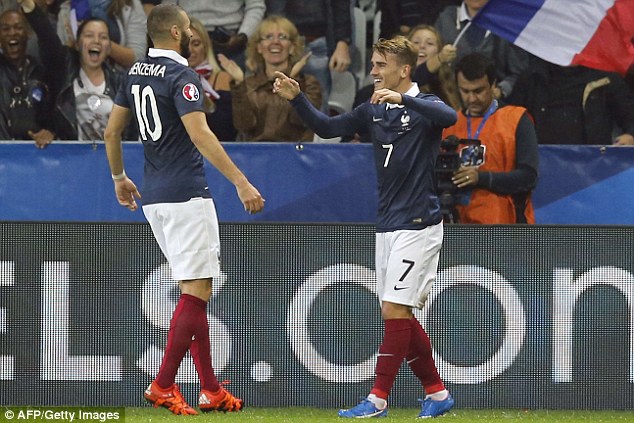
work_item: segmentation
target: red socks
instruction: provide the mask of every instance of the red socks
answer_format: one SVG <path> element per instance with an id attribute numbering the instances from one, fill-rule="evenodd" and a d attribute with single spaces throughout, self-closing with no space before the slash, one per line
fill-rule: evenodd
<path id="1" fill-rule="evenodd" d="M 207 303 L 201 299 L 187 294 L 182 294 L 172 316 L 166 349 L 156 381 L 159 386 L 164 389 L 171 387 L 174 383 L 176 374 L 184 356 L 190 347 L 203 389 L 215 391 L 219 387 L 211 366 L 210 347 L 206 309 Z"/>
<path id="2" fill-rule="evenodd" d="M 372 389 L 369 393 L 374 394 L 379 398 L 387 399 L 401 365 L 405 357 L 411 342 L 412 329 L 410 319 L 389 319 L 384 322 L 385 326 L 384 337 L 383 341 L 379 349 L 379 354 L 375 368 L 376 378 Z"/>
<path id="3" fill-rule="evenodd" d="M 412 334 L 408 352 L 406 356 L 408 364 L 413 372 L 421 382 L 427 395 L 444 390 L 445 387 L 439 375 L 433 359 L 431 341 L 417 319 L 414 316 L 411 321 Z"/>

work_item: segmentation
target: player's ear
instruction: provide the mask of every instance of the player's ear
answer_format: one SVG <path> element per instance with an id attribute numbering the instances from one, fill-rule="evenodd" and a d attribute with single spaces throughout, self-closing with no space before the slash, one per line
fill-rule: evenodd
<path id="1" fill-rule="evenodd" d="M 170 33 L 172 38 L 177 39 L 179 39 L 179 36 L 181 32 L 177 25 L 172 25 L 170 29 Z"/>

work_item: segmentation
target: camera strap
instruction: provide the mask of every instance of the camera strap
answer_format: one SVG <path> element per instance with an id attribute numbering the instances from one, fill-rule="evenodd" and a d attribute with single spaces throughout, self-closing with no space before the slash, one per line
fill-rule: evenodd
<path id="1" fill-rule="evenodd" d="M 471 124 L 471 115 L 469 114 L 466 115 L 467 119 L 467 137 L 470 139 L 479 139 L 479 135 L 485 123 L 492 114 L 496 111 L 498 107 L 498 103 L 496 99 L 494 99 L 484 115 L 477 129 L 475 134 L 472 135 Z"/>

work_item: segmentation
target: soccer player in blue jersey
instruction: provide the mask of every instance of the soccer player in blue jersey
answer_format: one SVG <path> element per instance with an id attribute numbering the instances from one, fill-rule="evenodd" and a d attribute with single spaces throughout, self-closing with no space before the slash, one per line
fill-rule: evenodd
<path id="1" fill-rule="evenodd" d="M 173 278 L 179 281 L 181 296 L 172 317 L 165 353 L 157 376 L 144 393 L 146 400 L 154 405 L 166 407 L 175 414 L 198 414 L 185 401 L 174 382 L 177 371 L 186 352 L 190 349 L 200 380 L 199 408 L 203 411 L 236 411 L 243 408 L 243 401 L 235 397 L 219 384 L 211 364 L 209 331 L 206 308 L 212 289 L 212 277 L 219 275 L 219 237 L 217 216 L 209 191 L 203 165 L 203 156 L 234 184 L 239 198 L 249 213 L 256 213 L 262 210 L 265 201 L 257 190 L 231 160 L 206 122 L 203 91 L 198 74 L 188 66 L 189 42 L 192 34 L 188 15 L 178 5 L 157 5 L 148 16 L 147 31 L 156 48 L 150 49 L 147 57 L 135 63 L 128 72 L 126 82 L 117 96 L 105 133 L 106 149 L 118 202 L 133 211 L 137 209 L 136 198 L 141 198 L 134 183 L 126 176 L 123 165 L 121 135 L 133 115 L 138 125 L 145 155 L 143 187 L 143 209 L 157 241 L 169 263 Z"/>
<path id="2" fill-rule="evenodd" d="M 411 309 L 423 307 L 436 275 L 443 235 L 443 224 L 435 186 L 434 167 L 440 147 L 442 129 L 456 123 L 457 113 L 434 95 L 422 94 L 410 76 L 416 65 L 418 51 L 411 42 L 400 36 L 389 40 L 381 39 L 373 47 L 371 76 L 374 80 L 374 92 L 369 102 L 361 104 L 349 113 L 330 117 L 315 109 L 301 92 L 297 82 L 278 71 L 273 90 L 289 101 L 307 125 L 323 138 L 369 132 L 373 143 L 378 182 L 379 205 L 376 240 L 376 268 L 377 288 L 384 325 L 384 334 L 375 369 L 376 378 L 370 394 L 353 408 L 339 411 L 339 417 L 352 418 L 381 417 L 387 415 L 387 399 L 402 362 L 406 359 L 412 371 L 422 383 L 426 396 L 422 402 L 421 418 L 440 416 L 452 408 L 454 401 L 440 378 L 434 363 L 429 337 L 413 314 Z"/>

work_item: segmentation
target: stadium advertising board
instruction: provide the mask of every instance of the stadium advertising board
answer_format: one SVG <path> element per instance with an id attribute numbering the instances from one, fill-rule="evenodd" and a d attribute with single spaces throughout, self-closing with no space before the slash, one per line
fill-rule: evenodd
<path id="1" fill-rule="evenodd" d="M 424 311 L 418 314 L 431 335 L 439 368 L 460 407 L 592 408 L 629 409 L 634 407 L 633 301 L 634 287 L 634 264 L 631 258 L 634 227 L 525 227 L 447 226 L 438 280 Z M 0 223 L 0 400 L 3 405 L 39 405 L 134 406 L 142 404 L 142 392 L 158 369 L 172 310 L 179 294 L 147 225 L 141 224 Z M 375 357 L 382 333 L 378 306 L 374 292 L 374 232 L 370 225 L 326 225 L 222 224 L 222 275 L 216 282 L 208 310 L 215 372 L 252 406 L 306 406 L 335 408 L 353 403 L 371 387 Z M 394 388 L 392 405 L 415 407 L 422 392 L 409 372 L 401 372 Z M 188 356 L 177 378 L 187 399 L 194 401 L 199 386 L 193 364 Z"/>

